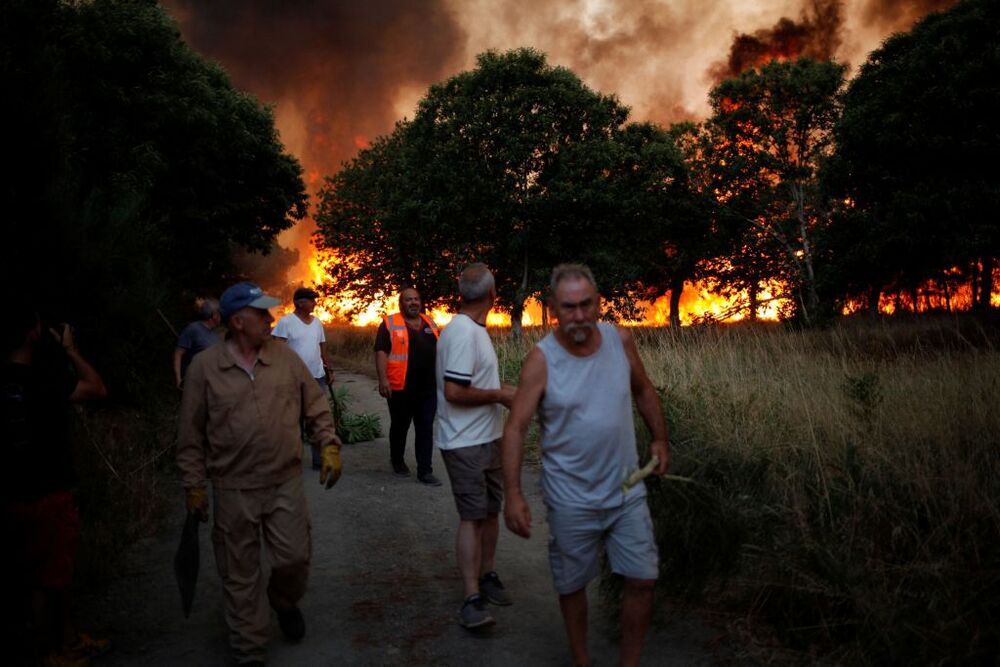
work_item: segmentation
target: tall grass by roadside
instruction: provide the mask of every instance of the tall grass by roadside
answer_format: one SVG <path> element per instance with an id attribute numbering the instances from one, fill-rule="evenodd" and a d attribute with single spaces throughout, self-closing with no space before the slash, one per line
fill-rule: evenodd
<path id="1" fill-rule="evenodd" d="M 848 323 L 826 332 L 719 329 L 697 332 L 640 333 L 640 351 L 654 384 L 661 387 L 672 432 L 674 472 L 697 479 L 696 491 L 662 482 L 650 487 L 663 561 L 664 589 L 693 597 L 707 590 L 716 604 L 739 615 L 751 638 L 763 646 L 758 659 L 777 646 L 849 662 L 933 663 L 989 660 L 998 654 L 1000 602 L 1000 361 L 995 332 L 946 321 L 872 324 Z"/>
<path id="2" fill-rule="evenodd" d="M 346 325 L 325 326 L 325 332 L 328 350 L 332 356 L 335 366 L 346 368 L 353 372 L 361 373 L 374 377 L 375 373 L 374 360 L 374 343 L 377 330 L 377 326 L 363 327 L 354 327 Z"/>
<path id="3" fill-rule="evenodd" d="M 76 569 L 76 583 L 86 588 L 98 587 L 119 574 L 125 553 L 136 540 L 153 535 L 159 527 L 170 501 L 181 503 L 180 486 L 175 480 L 176 397 L 159 404 L 151 402 L 144 407 L 118 405 L 78 407 L 74 427 L 74 450 L 78 480 L 76 494 L 82 521 L 81 539 Z"/>
<path id="4" fill-rule="evenodd" d="M 673 473 L 694 478 L 694 485 L 653 480 L 648 488 L 661 554 L 661 595 L 694 603 L 722 614 L 754 660 L 764 662 L 815 660 L 875 664 L 991 662 L 1000 652 L 1000 354 L 997 329 L 972 320 L 846 322 L 827 331 L 795 331 L 779 327 L 633 330 L 647 371 L 663 397 L 671 432 Z M 521 342 L 494 330 L 503 381 L 515 381 L 521 360 L 541 333 L 531 330 Z"/>

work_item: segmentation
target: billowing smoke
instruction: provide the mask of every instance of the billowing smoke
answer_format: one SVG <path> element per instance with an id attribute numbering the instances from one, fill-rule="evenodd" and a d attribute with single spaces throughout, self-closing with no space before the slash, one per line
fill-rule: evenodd
<path id="1" fill-rule="evenodd" d="M 814 0 L 804 8 L 798 22 L 782 16 L 772 27 L 757 30 L 751 34 L 741 33 L 734 38 L 727 59 L 711 67 L 710 72 L 714 82 L 736 76 L 747 69 L 756 68 L 772 60 L 789 60 L 804 57 L 820 60 L 828 60 L 834 57 L 840 44 L 843 21 L 843 6 L 841 0 Z"/>
<path id="2" fill-rule="evenodd" d="M 197 51 L 222 64 L 237 87 L 250 91 L 264 103 L 275 107 L 276 124 L 287 149 L 301 160 L 308 188 L 314 193 L 322 184 L 322 178 L 333 173 L 376 136 L 391 131 L 396 119 L 413 114 L 414 106 L 429 84 L 447 77 L 461 67 L 465 37 L 449 9 L 436 0 L 380 0 L 376 2 L 334 0 L 164 0 L 168 12 L 178 21 L 183 39 Z M 281 244 L 298 249 L 303 260 L 309 255 L 308 239 L 315 227 L 310 220 L 281 235 Z M 309 280 L 300 270 L 289 279 Z"/>
<path id="3" fill-rule="evenodd" d="M 445 77 L 454 70 L 465 39 L 453 16 L 439 2 L 398 0 L 371 2 L 316 0 L 167 0 L 167 7 L 178 19 L 184 39 L 200 52 L 223 63 L 236 85 L 252 92 L 264 102 L 277 105 L 276 112 L 285 142 L 308 169 L 331 173 L 361 145 L 392 128 L 399 115 L 400 95 L 409 88 L 423 91 L 427 84 Z"/>
<path id="4" fill-rule="evenodd" d="M 531 46 L 547 54 L 550 64 L 569 67 L 596 91 L 615 94 L 632 109 L 632 118 L 666 124 L 680 120 L 698 120 L 708 113 L 707 91 L 720 79 L 775 57 L 835 58 L 856 67 L 892 32 L 906 29 L 929 11 L 946 8 L 956 0 L 758 0 L 754 2 L 689 0 L 271 0 L 164 0 L 168 11 L 179 21 L 182 37 L 198 51 L 222 63 L 236 84 L 275 108 L 276 122 L 287 148 L 301 160 L 311 191 L 375 137 L 392 131 L 395 121 L 413 114 L 415 106 L 430 85 L 472 67 L 479 52 Z M 309 221 L 282 235 L 280 242 L 299 251 L 300 263 L 289 280 L 308 280 L 309 237 L 315 226 Z"/>
<path id="5" fill-rule="evenodd" d="M 865 0 L 859 10 L 864 22 L 877 25 L 889 33 L 907 29 L 916 21 L 930 13 L 947 9 L 955 4 L 958 0 Z"/>

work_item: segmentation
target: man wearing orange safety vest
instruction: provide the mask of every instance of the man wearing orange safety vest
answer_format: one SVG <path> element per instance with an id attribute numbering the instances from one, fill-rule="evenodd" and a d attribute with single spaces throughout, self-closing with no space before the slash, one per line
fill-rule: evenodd
<path id="1" fill-rule="evenodd" d="M 413 288 L 404 288 L 399 295 L 399 312 L 384 317 L 376 335 L 375 348 L 375 360 L 380 394 L 388 400 L 391 422 L 389 435 L 391 464 L 395 474 L 404 477 L 409 475 L 409 469 L 404 460 L 405 445 L 410 423 L 414 423 L 417 480 L 426 485 L 439 487 L 442 483 L 434 476 L 432 468 L 433 440 L 433 425 L 436 409 L 435 362 L 438 329 L 432 319 L 422 312 L 422 302 L 419 292 Z"/>

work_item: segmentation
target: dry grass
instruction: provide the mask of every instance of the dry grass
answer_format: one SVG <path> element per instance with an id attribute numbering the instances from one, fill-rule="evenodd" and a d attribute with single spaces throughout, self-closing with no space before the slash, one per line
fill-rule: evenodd
<path id="1" fill-rule="evenodd" d="M 131 407 L 116 406 L 108 408 L 97 407 L 79 411 L 75 426 L 75 455 L 78 477 L 77 495 L 83 524 L 77 567 L 77 582 L 86 587 L 98 586 L 118 575 L 127 549 L 138 539 L 155 534 L 162 522 L 168 502 L 182 503 L 180 485 L 174 480 L 176 421 L 176 398 L 171 402 L 142 410 Z"/>
<path id="2" fill-rule="evenodd" d="M 696 479 L 694 486 L 654 481 L 649 487 L 661 553 L 661 593 L 669 599 L 695 601 L 724 615 L 731 630 L 744 638 L 748 657 L 758 662 L 947 663 L 992 661 L 1000 649 L 1000 357 L 997 329 L 968 319 L 877 323 L 847 322 L 827 331 L 797 331 L 775 326 L 634 330 L 639 350 L 651 379 L 660 390 L 671 429 L 673 472 Z M 530 330 L 521 342 L 494 330 L 503 381 L 515 381 L 521 360 L 542 332 Z M 371 366 L 372 332 L 343 331 L 337 341 L 341 360 L 357 353 L 359 367 Z"/>
<path id="3" fill-rule="evenodd" d="M 793 661 L 822 656 L 846 662 L 967 662 L 996 657 L 1000 604 L 1000 354 L 990 333 L 950 321 L 872 325 L 848 323 L 826 332 L 798 332 L 772 328 L 640 333 L 640 351 L 652 380 L 662 390 L 672 430 L 676 472 L 700 480 L 698 494 L 660 483 L 651 493 L 664 559 L 663 581 L 668 592 L 692 596 L 708 591 L 711 602 L 735 614 L 764 649 L 753 657 L 764 660 L 778 646 L 795 651 Z"/>

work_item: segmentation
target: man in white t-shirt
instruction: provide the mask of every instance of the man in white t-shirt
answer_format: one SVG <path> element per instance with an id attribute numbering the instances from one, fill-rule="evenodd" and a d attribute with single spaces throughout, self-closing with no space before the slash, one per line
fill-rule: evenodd
<path id="1" fill-rule="evenodd" d="M 325 393 L 334 380 L 332 364 L 325 347 L 325 333 L 321 321 L 312 315 L 316 305 L 317 293 L 310 288 L 300 287 L 294 292 L 293 299 L 294 311 L 280 319 L 272 331 L 272 338 L 284 341 L 297 353 L 306 365 L 310 373 Z M 310 447 L 312 454 L 312 468 L 318 470 L 322 466 L 318 450 Z"/>
<path id="2" fill-rule="evenodd" d="M 496 299 L 495 282 L 492 274 L 483 263 L 466 266 L 458 280 L 462 307 L 441 333 L 437 347 L 436 374 L 438 405 L 435 440 L 447 469 L 460 519 L 456 542 L 458 564 L 463 580 L 465 598 L 460 613 L 460 624 L 469 629 L 490 625 L 496 621 L 486 608 L 486 602 L 508 606 L 512 600 L 495 572 L 495 555 L 498 536 L 498 517 L 503 501 L 502 478 L 499 444 L 502 433 L 501 405 L 509 407 L 515 391 L 514 386 L 500 384 L 496 354 L 485 326 L 486 318 Z"/>

